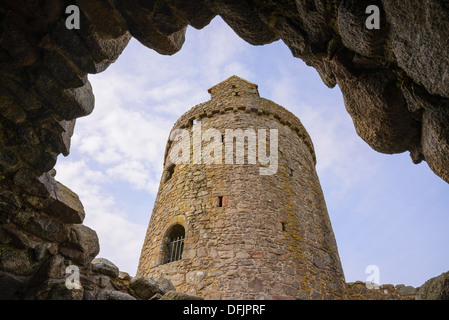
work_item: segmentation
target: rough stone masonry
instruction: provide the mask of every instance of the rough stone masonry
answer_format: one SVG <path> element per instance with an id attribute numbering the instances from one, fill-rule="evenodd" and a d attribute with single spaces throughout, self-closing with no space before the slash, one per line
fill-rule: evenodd
<path id="1" fill-rule="evenodd" d="M 5 0 L 0 2 L 0 282 L 3 289 L 0 295 L 11 298 L 36 297 L 37 290 L 44 292 L 54 279 L 64 279 L 62 264 L 69 261 L 83 268 L 90 265 L 98 244 L 95 232 L 82 224 L 84 212 L 77 196 L 54 180 L 52 170 L 59 154 L 68 155 L 76 118 L 89 115 L 94 107 L 94 96 L 87 75 L 102 72 L 117 59 L 132 37 L 161 54 L 171 55 L 180 50 L 185 40 L 185 30 L 189 26 L 202 30 L 218 14 L 243 39 L 252 45 L 262 45 L 281 39 L 295 56 L 315 68 L 327 86 L 341 88 L 347 110 L 353 120 L 358 135 L 375 150 L 385 153 L 399 153 L 409 151 L 414 163 L 425 161 L 434 172 L 445 181 L 449 181 L 449 8 L 446 0 L 283 0 L 279 1 L 205 0 L 186 1 L 182 0 L 139 1 L 135 0 Z M 373 4 L 380 8 L 380 29 L 369 30 L 365 27 L 366 7 Z M 67 30 L 65 9 L 75 3 L 80 9 L 80 29 Z"/>
<path id="2" fill-rule="evenodd" d="M 154 278 L 164 277 L 170 280 L 179 291 L 201 296 L 208 299 L 343 299 L 347 298 L 346 286 L 335 239 L 315 167 L 316 162 L 313 146 L 309 136 L 299 120 L 292 114 L 280 106 L 259 96 L 257 86 L 238 77 L 234 76 L 209 89 L 211 100 L 194 107 L 177 121 L 172 131 L 182 128 L 193 131 L 194 123 L 201 123 L 202 130 L 213 129 L 224 134 L 229 129 L 274 129 L 278 132 L 277 153 L 279 157 L 277 171 L 270 175 L 260 175 L 260 163 L 248 164 L 248 153 L 251 146 L 249 138 L 245 145 L 245 158 L 244 164 L 219 162 L 210 163 L 190 162 L 171 163 L 169 156 L 177 142 L 169 140 L 167 146 L 164 172 L 142 250 L 138 271 L 138 275 Z M 173 228 L 183 228 L 185 233 L 183 252 L 177 261 L 167 261 L 170 233 Z M 212 152 L 204 144 L 211 141 L 203 138 L 203 151 Z M 187 151 L 193 155 L 195 146 Z M 236 141 L 234 155 L 238 153 Z"/>

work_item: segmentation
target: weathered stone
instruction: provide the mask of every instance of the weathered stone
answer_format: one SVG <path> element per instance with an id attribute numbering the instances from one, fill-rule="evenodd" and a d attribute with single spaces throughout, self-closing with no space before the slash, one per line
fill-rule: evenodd
<path id="1" fill-rule="evenodd" d="M 56 51 L 51 51 L 47 50 L 44 55 L 44 66 L 50 71 L 52 75 L 59 83 L 64 89 L 76 88 L 80 87 L 86 84 L 87 80 L 87 73 L 79 69 L 70 62 L 65 56 L 60 53 Z"/>
<path id="2" fill-rule="evenodd" d="M 61 279 L 65 276 L 66 272 L 66 268 L 67 266 L 64 262 L 64 258 L 60 255 L 54 255 L 50 257 L 50 258 L 43 262 L 28 284 L 28 288 L 38 288 L 46 285 L 49 279 Z"/>
<path id="3" fill-rule="evenodd" d="M 236 0 L 229 1 L 217 0 L 215 10 L 232 29 L 243 39 L 249 43 L 255 45 L 261 45 L 270 43 L 279 39 L 275 32 L 271 29 L 267 23 L 261 20 L 259 16 L 255 12 L 253 7 L 247 2 Z"/>
<path id="4" fill-rule="evenodd" d="M 28 279 L 24 277 L 16 276 L 6 272 L 0 271 L 0 286 L 3 290 L 0 290 L 0 300 L 16 300 L 22 298 L 22 293 L 27 285 Z"/>
<path id="5" fill-rule="evenodd" d="M 82 287 L 78 289 L 68 289 L 64 281 L 53 285 L 52 286 L 48 294 L 47 299 L 48 300 L 83 300 L 84 290 Z"/>
<path id="6" fill-rule="evenodd" d="M 5 171 L 13 168 L 19 164 L 19 160 L 17 156 L 11 151 L 4 147 L 0 145 L 0 168 Z"/>
<path id="7" fill-rule="evenodd" d="M 127 272 L 121 271 L 120 270 L 118 277 L 120 279 L 126 281 L 130 281 L 132 278 Z"/>
<path id="8" fill-rule="evenodd" d="M 150 300 L 161 300 L 159 299 L 163 296 L 159 293 L 156 294 L 149 299 Z"/>
<path id="9" fill-rule="evenodd" d="M 345 104 L 348 112 L 352 117 L 357 134 L 375 150 L 379 152 L 390 154 L 395 153 L 400 153 L 416 147 L 419 143 L 420 131 L 419 133 L 420 126 L 419 122 L 415 120 L 406 108 L 405 99 L 395 83 L 395 78 L 392 74 L 385 70 L 368 73 L 358 76 L 354 76 L 348 73 L 344 75 L 337 73 L 337 81 L 344 95 Z M 339 63 L 337 58 L 335 63 Z"/>
<path id="10" fill-rule="evenodd" d="M 98 293 L 97 298 L 99 300 L 136 300 L 136 298 L 127 293 L 113 290 L 102 290 Z"/>
<path id="11" fill-rule="evenodd" d="M 336 17 L 337 6 L 329 3 L 324 0 L 315 0 L 311 1 L 305 0 L 296 0 L 297 9 L 302 21 L 302 27 L 307 33 L 309 38 L 311 50 L 313 54 L 323 53 L 327 51 L 327 44 L 332 38 L 331 24 L 329 23 L 329 19 Z"/>
<path id="12" fill-rule="evenodd" d="M 382 55 L 384 51 L 384 47 L 386 40 L 386 34 L 388 29 L 385 24 L 386 24 L 385 17 L 383 13 L 380 14 L 380 23 L 383 27 L 379 29 L 368 29 L 365 24 L 367 16 L 365 13 L 367 7 L 371 5 L 375 5 L 380 8 L 382 8 L 380 0 L 342 0 L 338 10 L 338 26 L 342 41 L 345 46 L 353 51 L 358 53 L 366 57 L 373 57 L 377 55 Z"/>
<path id="13" fill-rule="evenodd" d="M 449 271 L 436 277 L 430 279 L 423 284 L 418 290 L 417 299 L 420 300 L 449 300 Z"/>
<path id="14" fill-rule="evenodd" d="M 2 17 L 2 33 L 0 39 L 2 46 L 8 53 L 16 64 L 23 66 L 28 66 L 33 64 L 39 57 L 39 52 L 32 42 L 33 40 L 28 37 L 23 31 L 26 27 L 25 23 L 22 19 L 18 18 L 15 13 Z"/>
<path id="15" fill-rule="evenodd" d="M 69 154 L 71 142 L 71 138 L 74 132 L 74 129 L 76 120 L 75 119 L 68 121 L 64 120 L 60 122 L 61 125 L 64 130 L 64 131 L 61 135 L 60 144 L 58 150 L 60 152 L 65 156 L 68 156 Z"/>
<path id="16" fill-rule="evenodd" d="M 91 262 L 100 251 L 99 240 L 96 232 L 88 227 L 80 224 L 71 226 L 69 237 L 67 241 L 61 245 L 59 251 L 62 255 L 71 260 L 77 264 L 84 266 Z"/>
<path id="17" fill-rule="evenodd" d="M 20 105 L 20 103 L 9 91 L 5 89 L 0 87 L 0 114 L 7 119 L 15 124 L 19 124 L 24 122 L 26 118 L 26 114 Z"/>
<path id="18" fill-rule="evenodd" d="M 126 22 L 118 11 L 116 10 L 111 1 L 107 0 L 76 0 L 77 3 L 82 11 L 87 17 L 95 26 L 97 30 L 100 34 L 106 38 L 117 38 L 123 35 L 127 30 Z"/>
<path id="19" fill-rule="evenodd" d="M 449 104 L 449 100 L 446 101 L 430 108 L 426 109 L 423 114 L 422 130 L 421 145 L 423 154 L 429 166 L 436 174 L 449 183 Z"/>
<path id="20" fill-rule="evenodd" d="M 158 300 L 204 300 L 204 298 L 197 296 L 192 295 L 180 292 L 174 291 L 170 291 L 166 293 Z"/>
<path id="21" fill-rule="evenodd" d="M 21 249 L 33 248 L 39 243 L 35 239 L 31 239 L 32 236 L 23 232 L 23 230 L 18 229 L 12 224 L 5 224 L 0 226 L 0 234 L 2 235 L 0 243 L 9 244 L 13 246 L 14 248 Z"/>
<path id="22" fill-rule="evenodd" d="M 439 1 L 427 1 L 418 3 L 412 0 L 382 0 L 383 5 L 387 19 L 390 25 L 392 42 L 391 47 L 398 66 L 404 70 L 415 82 L 424 86 L 430 94 L 440 95 L 449 98 L 449 53 L 447 49 L 449 45 L 449 38 L 446 31 L 449 30 L 449 9 L 446 3 Z"/>
<path id="23" fill-rule="evenodd" d="M 43 173 L 48 171 L 55 166 L 56 162 L 56 155 L 51 153 L 44 149 L 40 146 L 36 146 L 29 144 L 24 144 L 19 146 L 17 153 L 20 154 L 21 159 L 27 164 L 32 167 L 38 172 Z"/>
<path id="24" fill-rule="evenodd" d="M 46 206 L 43 211 L 49 215 L 59 220 L 64 223 L 73 224 L 78 224 L 83 222 L 85 215 L 84 209 L 82 204 L 77 195 L 72 191 L 60 183 L 55 181 L 50 197 L 46 201 Z"/>
<path id="25" fill-rule="evenodd" d="M 181 17 L 188 22 L 188 24 L 197 29 L 201 29 L 208 25 L 213 18 L 217 15 L 211 10 L 207 1 L 201 0 L 190 1 L 180 0 L 164 0 L 172 9 L 174 13 Z"/>
<path id="26" fill-rule="evenodd" d="M 203 280 L 206 275 L 207 271 L 192 271 L 186 273 L 186 283 L 193 285 L 197 285 L 198 284 Z"/>
<path id="27" fill-rule="evenodd" d="M 14 274 L 19 276 L 23 276 L 30 275 L 33 270 L 32 264 L 28 256 L 27 250 L 20 250 L 10 246 L 3 245 L 0 249 L 0 270 Z"/>
<path id="28" fill-rule="evenodd" d="M 172 55 L 180 50 L 185 40 L 185 28 L 168 36 L 158 32 L 151 22 L 151 12 L 147 9 L 141 7 L 136 1 L 120 0 L 116 0 L 115 3 L 117 8 L 126 20 L 131 35 L 144 45 L 156 51 L 161 54 L 168 55 Z"/>
<path id="29" fill-rule="evenodd" d="M 147 17 L 155 29 L 161 34 L 168 36 L 183 29 L 187 26 L 187 22 L 183 19 L 178 19 L 180 18 L 172 13 L 171 7 L 167 5 L 166 1 L 145 1 L 141 3 L 142 8 L 147 9 L 151 14 Z"/>
<path id="30" fill-rule="evenodd" d="M 94 98 L 91 85 L 88 81 L 82 86 L 78 88 L 64 89 L 58 86 L 56 80 L 47 73 L 43 71 L 41 71 L 36 82 L 36 89 L 43 97 L 52 108 L 54 112 L 62 118 L 62 120 L 70 120 L 90 114 L 93 110 L 94 106 Z"/>
<path id="31" fill-rule="evenodd" d="M 97 277 L 97 283 L 99 288 L 103 289 L 112 290 L 113 288 L 111 284 L 111 280 L 110 280 L 109 276 L 101 275 Z"/>
<path id="32" fill-rule="evenodd" d="M 21 211 L 16 214 L 13 219 L 13 222 L 21 227 L 27 231 L 45 240 L 59 242 L 63 242 L 67 239 L 69 234 L 68 229 L 65 225 L 48 217 L 48 216 L 42 214 L 38 214 L 31 212 L 27 212 Z"/>
<path id="33" fill-rule="evenodd" d="M 140 299 L 144 300 L 148 300 L 153 296 L 158 293 L 163 295 L 167 292 L 162 286 L 152 279 L 147 279 L 141 276 L 137 276 L 132 278 L 129 284 L 131 288 Z"/>
<path id="34" fill-rule="evenodd" d="M 90 54 L 96 63 L 98 67 L 101 65 L 101 69 L 105 69 L 118 58 L 131 39 L 130 32 L 126 31 L 121 35 L 115 38 L 103 38 L 98 32 L 96 27 L 82 14 L 81 15 L 80 23 L 85 27 L 79 29 L 78 32 L 79 36 L 84 40 L 89 50 Z"/>
<path id="35" fill-rule="evenodd" d="M 118 277 L 119 273 L 119 268 L 114 264 L 110 261 L 104 258 L 96 258 L 92 260 L 92 271 L 98 273 L 104 274 L 113 277 L 113 278 Z"/>
<path id="36" fill-rule="evenodd" d="M 412 286 L 405 286 L 405 285 L 399 288 L 399 292 L 403 295 L 409 295 L 411 296 L 416 294 L 417 293 L 417 289 Z"/>
<path id="37" fill-rule="evenodd" d="M 444 1 L 381 0 L 365 1 L 288 0 L 243 2 L 239 1 L 204 1 L 160 0 L 156 1 L 118 0 L 76 0 L 81 9 L 81 30 L 69 30 L 65 25 L 67 4 L 59 0 L 27 1 L 25 6 L 13 5 L 11 1 L 1 2 L 0 45 L 0 190 L 14 193 L 15 199 L 0 199 L 0 224 L 17 224 L 17 232 L 3 231 L 0 241 L 12 247 L 19 246 L 22 253 L 9 255 L 5 266 L 25 264 L 25 251 L 33 263 L 51 258 L 68 236 L 69 227 L 43 213 L 44 209 L 55 218 L 57 210 L 50 211 L 47 199 L 53 189 L 37 178 L 55 165 L 58 154 L 68 155 L 75 118 L 89 114 L 94 107 L 94 98 L 86 74 L 101 72 L 118 57 L 130 38 L 127 30 L 144 44 L 162 54 L 173 54 L 180 49 L 184 41 L 186 24 L 199 28 L 206 26 L 217 13 L 247 42 L 261 44 L 281 38 L 294 55 L 316 69 L 327 86 L 334 87 L 338 83 L 342 89 L 347 109 L 352 116 L 358 134 L 376 150 L 387 153 L 409 151 L 414 164 L 425 160 L 436 174 L 448 182 L 448 119 L 449 77 L 448 34 L 449 8 Z M 254 267 L 265 261 L 278 262 L 286 257 L 267 250 L 257 259 L 246 255 L 229 248 L 218 250 L 213 228 L 208 227 L 206 234 L 196 234 L 186 239 L 186 260 L 197 268 L 209 255 L 214 259 L 208 267 L 224 268 L 226 261 L 238 258 L 241 266 Z M 231 106 L 225 105 L 198 115 L 198 119 L 214 119 L 214 115 L 229 112 L 252 112 L 242 95 L 229 88 L 238 100 Z M 369 31 L 363 26 L 367 15 L 363 10 L 369 3 L 380 7 L 381 29 Z M 23 294 L 22 279 L 4 276 L 6 286 L 12 292 L 0 294 L 7 297 L 33 297 Z M 205 215 L 201 204 L 191 209 L 206 222 L 227 229 L 234 221 L 214 221 L 207 211 Z M 181 263 L 173 262 L 164 272 L 174 276 L 176 286 L 183 286 L 188 278 L 185 273 L 172 273 Z M 253 209 L 244 200 L 235 209 L 232 197 L 223 210 L 233 210 L 231 216 L 243 209 L 245 219 Z M 77 213 L 75 202 L 63 200 L 64 209 L 76 209 L 65 221 L 82 221 L 83 215 Z M 282 114 L 265 112 L 259 106 L 257 114 L 261 118 L 269 114 L 283 125 L 292 125 Z M 297 298 L 332 297 L 318 290 L 298 293 Z M 282 231 L 279 222 L 265 225 L 255 224 L 261 232 Z M 293 263 L 313 265 L 312 257 L 301 256 L 291 259 Z M 250 188 L 264 187 L 245 179 L 245 187 L 237 191 L 243 194 Z M 37 294 L 45 298 L 55 281 L 49 281 Z M 396 290 L 388 289 L 386 296 L 372 294 L 378 298 L 399 297 Z M 304 143 L 314 161 L 313 146 L 305 134 Z M 333 290 L 340 285 L 332 276 L 326 285 Z M 208 194 L 201 190 L 189 196 L 200 200 Z M 263 245 L 281 244 L 282 236 L 278 236 Z M 191 288 L 192 293 L 212 285 L 202 280 L 199 288 Z M 198 250 L 204 239 L 212 239 L 206 250 Z M 240 224 L 245 231 L 251 224 L 243 219 Z M 292 124 L 293 131 L 302 134 L 302 127 Z M 203 179 L 191 180 L 197 183 L 208 180 L 203 173 Z M 271 212 L 276 212 L 274 201 L 269 206 Z M 240 172 L 237 182 L 248 174 Z M 183 192 L 188 192 L 189 186 L 184 182 Z M 174 172 L 175 177 L 182 170 L 178 166 Z M 154 258 L 151 263 L 153 267 L 160 262 Z M 279 266 L 273 266 L 272 271 L 279 272 Z M 221 181 L 232 181 L 228 175 Z M 313 242 L 321 238 L 313 234 Z M 228 274 L 238 274 L 233 268 Z M 213 294 L 222 298 L 230 295 Z M 216 259 L 219 254 L 228 258 Z M 329 262 L 320 255 L 325 265 Z M 246 119 L 239 114 L 239 121 Z M 182 127 L 189 127 L 186 120 Z M 247 269 L 243 274 L 251 275 Z"/>
<path id="38" fill-rule="evenodd" d="M 62 52 L 77 68 L 84 72 L 93 74 L 104 71 L 108 67 L 95 61 L 91 54 L 90 49 L 82 38 L 80 34 L 84 28 L 76 29 L 68 29 L 65 25 L 65 19 L 60 19 L 54 26 L 50 36 L 50 48 L 53 50 Z"/>
<path id="39" fill-rule="evenodd" d="M 35 196 L 42 197 L 40 198 L 45 198 L 49 196 L 50 192 L 48 188 L 35 174 L 30 171 L 26 169 L 20 169 L 14 177 L 15 184 L 28 194 Z"/>
<path id="40" fill-rule="evenodd" d="M 169 280 L 165 278 L 161 277 L 155 280 L 158 285 L 163 289 L 163 291 L 167 292 L 168 291 L 176 291 L 176 289 L 173 284 L 172 284 L 170 280 Z"/>

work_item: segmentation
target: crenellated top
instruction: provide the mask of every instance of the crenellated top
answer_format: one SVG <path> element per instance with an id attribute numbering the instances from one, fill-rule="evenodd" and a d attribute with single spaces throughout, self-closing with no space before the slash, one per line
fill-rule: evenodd
<path id="1" fill-rule="evenodd" d="M 259 97 L 258 86 L 255 84 L 248 81 L 237 76 L 233 75 L 227 79 L 208 89 L 208 91 L 211 95 L 211 100 L 219 99 L 227 97 L 240 96 L 240 97 L 245 96 L 255 96 Z"/>
<path id="2" fill-rule="evenodd" d="M 316 157 L 312 141 L 309 135 L 299 119 L 294 114 L 270 100 L 260 97 L 256 85 L 249 82 L 236 76 L 233 76 L 226 80 L 209 89 L 212 97 L 209 101 L 198 104 L 182 115 L 173 126 L 172 130 L 177 129 L 186 129 L 193 126 L 194 120 L 199 121 L 204 118 L 210 118 L 227 114 L 228 113 L 235 113 L 242 112 L 255 114 L 255 116 L 268 117 L 288 127 L 302 139 L 308 148 L 316 166 Z M 170 141 L 168 141 L 165 152 L 164 160 L 166 159 L 170 146 Z M 239 94 L 232 94 L 232 90 L 236 90 Z"/>

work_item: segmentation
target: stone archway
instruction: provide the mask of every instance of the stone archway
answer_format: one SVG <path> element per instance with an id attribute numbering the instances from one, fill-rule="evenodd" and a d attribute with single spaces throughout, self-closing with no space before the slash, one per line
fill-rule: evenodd
<path id="1" fill-rule="evenodd" d="M 96 0 L 76 0 L 80 10 L 80 29 L 67 30 L 65 8 L 72 3 L 62 0 L 47 0 L 39 2 L 6 0 L 0 7 L 0 116 L 0 193 L 2 260 L 1 282 L 11 288 L 8 297 L 30 297 L 48 287 L 50 279 L 62 278 L 64 258 L 72 260 L 82 267 L 87 266 L 95 255 L 95 231 L 80 226 L 84 218 L 84 212 L 77 196 L 53 179 L 51 171 L 59 154 L 68 155 L 76 118 L 90 114 L 94 107 L 94 98 L 87 74 L 102 72 L 118 58 L 132 36 L 148 47 L 162 54 L 173 54 L 181 49 L 188 25 L 200 29 L 206 26 L 215 15 L 220 15 L 241 38 L 253 45 L 262 45 L 280 39 L 287 45 L 293 54 L 315 68 L 328 87 L 339 85 L 359 136 L 377 151 L 390 154 L 409 151 L 415 163 L 425 160 L 437 175 L 449 183 L 449 134 L 448 130 L 449 62 L 447 29 L 449 8 L 439 1 L 418 4 L 414 1 L 363 1 L 351 0 L 333 1 L 317 0 L 248 2 L 235 0 L 197 1 L 164 0 L 158 1 Z M 378 31 L 365 29 L 366 7 L 373 4 L 381 9 L 381 27 Z"/>

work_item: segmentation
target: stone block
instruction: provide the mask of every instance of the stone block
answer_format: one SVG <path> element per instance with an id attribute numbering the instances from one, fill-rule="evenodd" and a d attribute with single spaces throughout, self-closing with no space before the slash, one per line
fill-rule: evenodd
<path id="1" fill-rule="evenodd" d="M 59 251 L 62 255 L 71 260 L 77 264 L 84 266 L 91 262 L 100 251 L 99 240 L 96 232 L 88 227 L 80 224 L 76 224 L 71 226 L 68 240 L 60 246 Z"/>
<path id="2" fill-rule="evenodd" d="M 104 258 L 96 258 L 91 261 L 92 266 L 92 271 L 96 273 L 99 273 L 107 275 L 114 278 L 118 277 L 119 273 L 119 268 L 114 264 L 110 261 Z"/>
<path id="3" fill-rule="evenodd" d="M 204 300 L 204 298 L 192 295 L 185 293 L 174 291 L 170 291 L 166 293 L 158 300 Z"/>
<path id="4" fill-rule="evenodd" d="M 167 291 L 160 285 L 152 279 L 147 279 L 141 276 L 137 276 L 132 279 L 129 284 L 131 289 L 133 290 L 136 296 L 143 300 L 147 300 L 154 296 L 155 294 L 159 294 L 164 295 Z"/>
<path id="5" fill-rule="evenodd" d="M 46 199 L 46 205 L 43 211 L 49 215 L 59 220 L 64 223 L 71 224 L 79 224 L 83 222 L 85 215 L 84 208 L 79 198 L 75 193 L 65 186 L 60 183 L 55 181 L 52 186 L 52 191 L 48 199 Z"/>
<path id="6" fill-rule="evenodd" d="M 111 290 L 102 290 L 98 293 L 97 298 L 97 300 L 136 300 L 136 298 L 127 293 L 119 291 Z"/>

